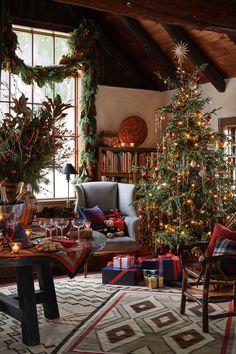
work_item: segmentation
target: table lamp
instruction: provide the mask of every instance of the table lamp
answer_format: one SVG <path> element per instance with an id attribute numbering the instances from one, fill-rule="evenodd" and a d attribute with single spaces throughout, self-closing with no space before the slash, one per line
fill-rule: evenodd
<path id="1" fill-rule="evenodd" d="M 69 189 L 70 175 L 74 175 L 78 173 L 75 169 L 73 165 L 69 163 L 67 163 L 63 168 L 63 169 L 62 173 L 66 175 L 66 179 L 68 184 L 68 196 L 66 206 L 68 209 L 70 206 L 69 193 Z"/>

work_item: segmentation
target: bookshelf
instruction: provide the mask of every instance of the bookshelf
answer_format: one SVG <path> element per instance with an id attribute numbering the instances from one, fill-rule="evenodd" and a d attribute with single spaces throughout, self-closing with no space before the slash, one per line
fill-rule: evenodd
<path id="1" fill-rule="evenodd" d="M 149 166 L 155 168 L 157 163 L 152 159 L 156 157 L 156 148 L 146 148 L 124 147 L 99 147 L 98 166 L 98 180 L 107 181 L 130 182 L 134 180 L 134 173 L 132 167 L 135 166 Z"/>

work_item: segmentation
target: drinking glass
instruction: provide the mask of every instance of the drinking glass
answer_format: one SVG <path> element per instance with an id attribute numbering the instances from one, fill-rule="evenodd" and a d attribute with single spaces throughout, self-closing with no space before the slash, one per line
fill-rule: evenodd
<path id="1" fill-rule="evenodd" d="M 47 231 L 49 231 L 49 239 L 52 240 L 52 235 L 53 231 L 57 230 L 56 229 L 56 226 L 54 222 L 54 219 L 49 219 L 49 220 L 45 225 L 46 232 Z"/>
<path id="2" fill-rule="evenodd" d="M 79 238 L 79 232 L 82 227 L 84 227 L 83 221 L 84 223 L 83 219 L 75 218 L 71 220 L 72 226 L 76 228 L 78 232 L 78 240 Z"/>
<path id="3" fill-rule="evenodd" d="M 47 232 L 46 227 L 47 223 L 47 219 L 45 219 L 41 218 L 37 220 L 40 227 L 41 228 L 44 230 L 45 236 L 45 241 L 47 238 Z"/>
<path id="4" fill-rule="evenodd" d="M 60 236 L 63 236 L 63 230 L 68 226 L 70 221 L 63 218 L 60 218 L 55 220 L 55 224 L 56 228 L 58 228 L 60 231 Z"/>

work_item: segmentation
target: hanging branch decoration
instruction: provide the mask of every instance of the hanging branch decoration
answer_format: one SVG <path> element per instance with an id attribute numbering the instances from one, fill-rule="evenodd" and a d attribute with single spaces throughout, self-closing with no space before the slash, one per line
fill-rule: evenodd
<path id="1" fill-rule="evenodd" d="M 6 16 L 4 23 L 3 32 L 3 51 L 2 68 L 13 74 L 18 75 L 25 84 L 31 84 L 35 81 L 39 87 L 57 82 L 61 82 L 66 78 L 74 77 L 78 74 L 78 70 L 83 70 L 82 87 L 83 87 L 81 100 L 82 104 L 82 111 L 80 121 L 82 144 L 78 179 L 82 181 L 93 178 L 97 163 L 96 154 L 96 115 L 95 98 L 97 90 L 98 57 L 96 47 L 96 41 L 99 37 L 100 31 L 92 20 L 83 19 L 79 27 L 70 34 L 68 41 L 71 51 L 70 55 L 63 55 L 58 65 L 52 66 L 43 66 L 39 65 L 33 66 L 26 65 L 23 60 L 16 55 L 16 51 L 18 47 L 18 41 L 16 33 L 13 31 L 11 23 Z"/>

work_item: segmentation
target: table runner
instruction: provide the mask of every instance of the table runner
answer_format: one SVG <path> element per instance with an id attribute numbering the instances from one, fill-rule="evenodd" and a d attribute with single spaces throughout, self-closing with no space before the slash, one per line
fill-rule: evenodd
<path id="1" fill-rule="evenodd" d="M 77 274 L 87 261 L 93 249 L 92 241 L 88 240 L 80 240 L 77 246 L 69 248 L 64 248 L 63 250 L 56 252 L 39 252 L 35 250 L 35 248 L 22 249 L 18 254 L 12 254 L 9 250 L 5 249 L 0 252 L 0 258 L 8 258 L 17 259 L 23 257 L 34 257 L 36 256 L 41 257 L 45 257 L 49 258 L 50 262 L 55 264 L 67 275 L 72 278 Z"/>

